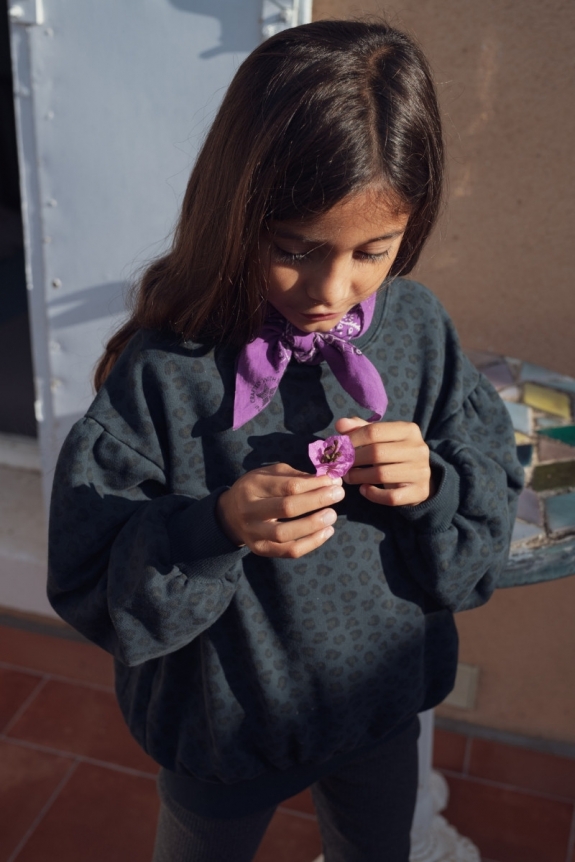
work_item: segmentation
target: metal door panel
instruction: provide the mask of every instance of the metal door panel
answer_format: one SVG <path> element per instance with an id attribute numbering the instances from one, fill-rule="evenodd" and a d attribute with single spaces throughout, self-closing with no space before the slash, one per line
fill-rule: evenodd
<path id="1" fill-rule="evenodd" d="M 28 275 L 40 438 L 47 490 L 59 448 L 73 421 L 87 409 L 93 395 L 89 379 L 105 340 L 123 314 L 126 283 L 166 245 L 199 144 L 236 67 L 261 38 L 260 3 L 256 0 L 123 0 L 100 0 L 96 3 L 76 3 L 69 0 L 46 0 L 42 25 L 12 23 L 12 41 L 26 233 Z"/>

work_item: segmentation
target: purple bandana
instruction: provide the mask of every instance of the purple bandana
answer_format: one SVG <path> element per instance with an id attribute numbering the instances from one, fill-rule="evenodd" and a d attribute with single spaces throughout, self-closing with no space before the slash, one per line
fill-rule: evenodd
<path id="1" fill-rule="evenodd" d="M 374 366 L 360 350 L 351 344 L 351 339 L 356 338 L 368 329 L 373 317 L 376 299 L 375 294 L 364 302 L 353 307 L 331 331 L 323 333 L 319 332 L 305 333 L 295 327 L 271 306 L 260 335 L 240 351 L 237 369 L 234 408 L 234 430 L 238 429 L 264 409 L 273 397 L 292 356 L 300 363 L 318 364 L 324 359 L 342 386 L 361 406 L 373 411 L 369 421 L 378 421 L 384 415 L 387 405 L 387 397 L 381 377 Z"/>

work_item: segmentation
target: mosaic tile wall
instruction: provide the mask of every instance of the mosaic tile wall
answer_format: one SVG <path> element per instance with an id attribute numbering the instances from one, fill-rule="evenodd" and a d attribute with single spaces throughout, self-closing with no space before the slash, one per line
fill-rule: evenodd
<path id="1" fill-rule="evenodd" d="M 540 548 L 559 542 L 575 532 L 575 379 L 555 373 L 539 366 L 508 357 L 487 353 L 467 351 L 467 355 L 474 364 L 492 383 L 505 403 L 511 417 L 515 431 L 518 456 L 526 471 L 526 486 L 520 497 L 518 515 L 514 529 L 511 550 L 512 555 L 524 550 Z"/>

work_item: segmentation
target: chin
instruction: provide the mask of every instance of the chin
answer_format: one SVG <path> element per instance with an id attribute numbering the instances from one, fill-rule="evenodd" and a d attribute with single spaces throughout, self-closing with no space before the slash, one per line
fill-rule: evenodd
<path id="1" fill-rule="evenodd" d="M 327 332 L 337 325 L 344 315 L 337 315 L 330 319 L 323 321 L 319 320 L 315 321 L 311 320 L 307 321 L 299 315 L 291 315 L 283 314 L 286 318 L 293 325 L 302 331 L 310 333 L 313 332 Z"/>
<path id="2" fill-rule="evenodd" d="M 305 327 L 305 331 L 312 332 L 328 332 L 336 326 L 341 318 L 339 318 L 331 321 L 327 321 L 322 323 L 310 323 Z"/>

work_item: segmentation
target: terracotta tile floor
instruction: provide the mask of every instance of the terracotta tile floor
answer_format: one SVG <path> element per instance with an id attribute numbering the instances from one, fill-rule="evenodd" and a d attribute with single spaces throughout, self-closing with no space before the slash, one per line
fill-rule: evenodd
<path id="1" fill-rule="evenodd" d="M 155 786 L 156 767 L 129 736 L 114 700 L 111 659 L 92 645 L 0 625 L 0 862 L 150 862 L 158 807 Z M 435 765 L 444 772 L 452 791 L 445 817 L 480 848 L 484 862 L 575 862 L 575 760 L 471 737 L 437 729 L 435 743 Z M 311 796 L 307 791 L 283 803 L 277 811 L 258 851 L 256 862 L 314 862 L 322 849 Z"/>

